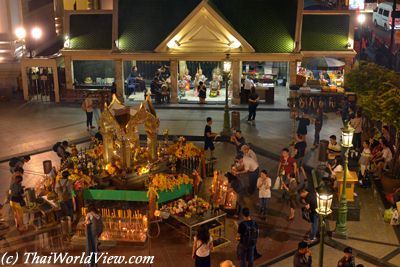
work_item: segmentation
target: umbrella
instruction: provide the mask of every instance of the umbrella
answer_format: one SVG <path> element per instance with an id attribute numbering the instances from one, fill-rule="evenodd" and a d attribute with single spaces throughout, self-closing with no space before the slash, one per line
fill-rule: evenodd
<path id="1" fill-rule="evenodd" d="M 345 63 L 341 61 L 334 58 L 323 57 L 320 57 L 316 58 L 307 58 L 303 60 L 301 66 L 303 67 L 311 70 L 320 69 L 339 68 L 344 66 L 346 64 Z"/>

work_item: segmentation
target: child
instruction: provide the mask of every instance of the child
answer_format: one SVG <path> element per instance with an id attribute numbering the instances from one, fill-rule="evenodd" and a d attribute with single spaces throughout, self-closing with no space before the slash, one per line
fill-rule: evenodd
<path id="1" fill-rule="evenodd" d="M 259 189 L 260 207 L 260 213 L 261 217 L 266 215 L 267 203 L 268 199 L 271 198 L 271 189 L 270 191 L 271 185 L 271 179 L 268 175 L 266 170 L 262 170 L 260 174 L 260 176 L 257 181 L 257 188 Z"/>

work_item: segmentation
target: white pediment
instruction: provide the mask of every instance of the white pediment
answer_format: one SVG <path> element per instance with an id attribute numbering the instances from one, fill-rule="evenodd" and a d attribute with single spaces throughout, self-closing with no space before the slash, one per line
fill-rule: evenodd
<path id="1" fill-rule="evenodd" d="M 155 50 L 155 52 L 254 52 L 254 50 L 242 36 L 238 33 L 217 13 L 204 1 L 190 14 Z"/>

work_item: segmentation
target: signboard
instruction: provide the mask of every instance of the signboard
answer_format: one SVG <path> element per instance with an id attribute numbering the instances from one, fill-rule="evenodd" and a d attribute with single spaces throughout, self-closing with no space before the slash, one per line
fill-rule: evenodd
<path id="1" fill-rule="evenodd" d="M 349 0 L 349 10 L 364 10 L 365 6 L 365 0 Z"/>

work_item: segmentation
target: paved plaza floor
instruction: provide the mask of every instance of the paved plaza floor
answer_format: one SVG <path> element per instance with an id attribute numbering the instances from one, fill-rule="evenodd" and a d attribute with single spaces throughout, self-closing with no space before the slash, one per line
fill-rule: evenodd
<path id="1" fill-rule="evenodd" d="M 0 174 L 3 180 L 0 186 L 0 196 L 2 200 L 8 185 L 8 163 L 4 161 L 14 155 L 37 153 L 26 167 L 25 186 L 33 186 L 42 172 L 42 160 L 47 159 L 57 160 L 53 152 L 49 151 L 54 143 L 61 140 L 69 140 L 73 142 L 85 141 L 91 133 L 86 131 L 84 114 L 78 106 L 45 104 L 27 104 L 9 103 L 0 105 L 0 162 Z M 384 205 L 375 189 L 355 188 L 361 203 L 361 222 L 348 222 L 349 239 L 345 240 L 327 238 L 324 262 L 324 266 L 336 266 L 336 262 L 342 255 L 341 251 L 345 245 L 353 246 L 358 263 L 362 263 L 366 266 L 400 266 L 400 258 L 399 241 L 392 227 L 383 222 Z M 258 247 L 263 256 L 256 262 L 256 266 L 291 266 L 292 256 L 297 244 L 308 230 L 309 225 L 300 218 L 300 211 L 297 211 L 295 222 L 287 222 L 288 204 L 279 202 L 275 192 L 269 210 L 267 223 L 259 221 L 262 229 Z M 266 156 L 259 156 L 262 167 L 276 173 L 277 164 L 276 159 L 281 149 L 290 143 L 293 123 L 287 111 L 258 111 L 255 127 L 246 123 L 245 112 L 241 112 L 241 129 L 247 141 L 263 151 L 267 151 Z M 177 234 L 170 235 L 171 229 L 166 226 L 161 226 L 161 237 L 151 242 L 151 252 L 148 247 L 135 249 L 119 247 L 106 248 L 109 253 L 115 255 L 155 255 L 157 260 L 153 266 L 193 266 L 190 254 L 190 249 L 185 238 Z M 223 113 L 220 109 L 180 109 L 157 109 L 161 121 L 160 132 L 167 127 L 171 135 L 201 136 L 204 130 L 205 118 L 209 116 L 214 118 L 213 131 L 222 131 Z M 227 259 L 233 259 L 236 264 L 234 235 L 236 230 L 236 220 L 228 219 L 227 236 L 232 241 L 227 247 L 215 251 L 212 255 L 212 266 L 218 266 L 218 262 Z M 233 160 L 234 150 L 232 145 L 225 143 L 217 143 L 218 168 L 225 171 Z M 330 134 L 340 134 L 341 119 L 334 114 L 327 114 L 321 134 L 321 139 L 327 139 Z M 307 149 L 306 164 L 313 167 L 317 162 L 317 152 Z M 258 198 L 254 197 L 246 199 L 246 203 L 255 211 Z M 318 245 L 312 247 L 315 266 L 317 265 Z M 313 126 L 310 126 L 307 141 L 310 145 L 313 140 Z M 70 253 L 79 253 L 83 248 L 73 246 Z M 334 230 L 335 222 L 329 220 L 329 228 Z M 9 235 L 16 235 L 15 231 L 10 231 Z"/>

